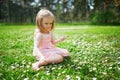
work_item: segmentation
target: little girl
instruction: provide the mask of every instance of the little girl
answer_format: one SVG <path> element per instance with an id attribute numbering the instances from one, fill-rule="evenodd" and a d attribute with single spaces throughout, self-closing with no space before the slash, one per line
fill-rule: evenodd
<path id="1" fill-rule="evenodd" d="M 65 49 L 62 49 L 55 46 L 58 43 L 65 40 L 67 38 L 65 37 L 61 38 L 58 40 L 54 40 L 53 38 L 53 34 L 52 32 L 54 28 L 54 24 L 55 20 L 54 21 L 54 16 L 50 11 L 45 9 L 41 9 L 38 13 L 36 17 L 36 26 L 37 26 L 34 33 L 34 47 L 33 54 L 36 58 L 38 61 L 32 64 L 32 68 L 37 71 L 38 69 L 39 71 L 40 67 L 48 64 L 58 63 L 62 62 L 64 57 L 70 56 L 69 52 Z"/>

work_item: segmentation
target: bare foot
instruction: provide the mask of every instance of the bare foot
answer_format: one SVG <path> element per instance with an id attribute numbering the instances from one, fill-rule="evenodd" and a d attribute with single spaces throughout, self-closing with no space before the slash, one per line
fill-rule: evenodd
<path id="1" fill-rule="evenodd" d="M 33 70 L 38 71 L 40 69 L 38 63 L 38 62 L 34 63 L 32 65 Z"/>

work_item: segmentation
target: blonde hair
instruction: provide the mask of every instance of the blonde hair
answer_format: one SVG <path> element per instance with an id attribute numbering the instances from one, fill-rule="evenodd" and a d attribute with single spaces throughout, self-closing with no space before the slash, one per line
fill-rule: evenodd
<path id="1" fill-rule="evenodd" d="M 36 20 L 36 25 L 39 30 L 41 33 L 45 32 L 45 30 L 42 26 L 42 21 L 44 17 L 49 17 L 49 16 L 53 18 L 52 26 L 51 30 L 53 30 L 54 26 L 54 23 L 55 21 L 53 13 L 46 9 L 42 9 L 37 13 Z"/>

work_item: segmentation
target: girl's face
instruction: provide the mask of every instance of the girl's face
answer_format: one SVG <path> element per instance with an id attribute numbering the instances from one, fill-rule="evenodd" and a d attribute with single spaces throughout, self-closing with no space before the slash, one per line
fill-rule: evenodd
<path id="1" fill-rule="evenodd" d="M 53 22 L 53 18 L 50 16 L 48 17 L 44 17 L 42 21 L 42 27 L 44 27 L 45 31 L 45 33 L 49 33 L 51 30 Z"/>

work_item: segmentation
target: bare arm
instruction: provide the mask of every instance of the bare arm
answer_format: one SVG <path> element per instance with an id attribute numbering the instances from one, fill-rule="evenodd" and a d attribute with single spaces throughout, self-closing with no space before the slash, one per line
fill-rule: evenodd
<path id="1" fill-rule="evenodd" d="M 52 43 L 55 44 L 59 43 L 65 40 L 66 38 L 66 36 L 63 37 L 57 40 L 54 40 L 52 36 Z"/>
<path id="2" fill-rule="evenodd" d="M 41 35 L 42 34 L 38 33 L 34 36 L 34 43 L 33 56 L 39 57 L 40 59 L 44 59 L 44 58 L 39 49 L 40 39 L 41 39 Z"/>

